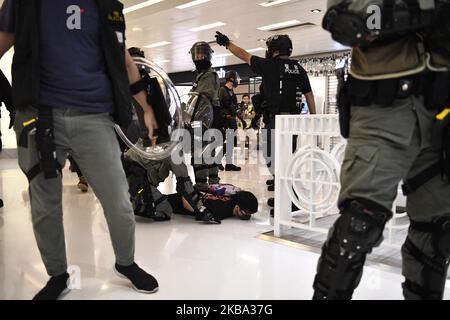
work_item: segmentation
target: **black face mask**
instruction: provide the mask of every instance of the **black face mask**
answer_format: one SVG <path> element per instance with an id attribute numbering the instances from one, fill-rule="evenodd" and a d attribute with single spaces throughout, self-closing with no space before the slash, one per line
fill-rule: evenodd
<path id="1" fill-rule="evenodd" d="M 203 71 L 209 69 L 212 65 L 210 61 L 205 60 L 201 60 L 199 61 L 195 61 L 194 63 L 196 67 L 197 71 Z"/>

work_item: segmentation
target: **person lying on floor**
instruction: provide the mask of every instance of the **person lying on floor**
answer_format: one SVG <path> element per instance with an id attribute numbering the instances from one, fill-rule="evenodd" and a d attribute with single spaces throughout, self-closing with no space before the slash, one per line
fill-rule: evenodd
<path id="1" fill-rule="evenodd" d="M 231 185 L 212 185 L 209 189 L 207 193 L 203 194 L 202 199 L 204 206 L 213 214 L 215 221 L 221 221 L 228 218 L 236 217 L 242 220 L 250 220 L 252 215 L 258 211 L 258 200 L 252 192 L 243 191 Z M 174 214 L 178 214 L 194 216 L 195 214 L 193 209 L 185 199 L 179 193 L 166 196 L 173 209 Z"/>

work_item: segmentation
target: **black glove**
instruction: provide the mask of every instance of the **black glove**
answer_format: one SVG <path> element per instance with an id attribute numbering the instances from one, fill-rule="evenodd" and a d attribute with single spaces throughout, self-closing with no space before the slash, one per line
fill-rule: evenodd
<path id="1" fill-rule="evenodd" d="M 9 128 L 10 130 L 13 126 L 15 121 L 16 113 L 17 112 L 10 112 L 10 119 Z"/>
<path id="2" fill-rule="evenodd" d="M 216 38 L 216 42 L 221 46 L 228 47 L 228 46 L 230 43 L 230 39 L 225 35 L 217 31 L 215 36 Z"/>

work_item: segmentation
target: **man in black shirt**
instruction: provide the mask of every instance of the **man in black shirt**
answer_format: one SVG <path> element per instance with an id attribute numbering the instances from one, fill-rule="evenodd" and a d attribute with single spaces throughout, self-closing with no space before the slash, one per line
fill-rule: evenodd
<path id="1" fill-rule="evenodd" d="M 263 78 L 262 86 L 264 89 L 263 101 L 262 106 L 267 133 L 266 142 L 267 157 L 266 161 L 273 176 L 274 174 L 274 160 L 272 156 L 272 150 L 274 150 L 274 141 L 272 141 L 272 132 L 275 128 L 275 115 L 300 114 L 303 106 L 302 101 L 302 96 L 305 96 L 308 104 L 310 113 L 315 115 L 316 109 L 314 97 L 307 73 L 298 62 L 289 58 L 292 54 L 293 48 L 291 39 L 286 35 L 277 35 L 270 38 L 266 42 L 268 49 L 266 53 L 266 58 L 262 58 L 252 55 L 245 50 L 236 45 L 224 34 L 217 32 L 216 37 L 218 44 L 225 47 L 234 55 L 249 64 L 254 72 Z M 268 180 L 269 190 L 274 190 L 274 181 Z"/>

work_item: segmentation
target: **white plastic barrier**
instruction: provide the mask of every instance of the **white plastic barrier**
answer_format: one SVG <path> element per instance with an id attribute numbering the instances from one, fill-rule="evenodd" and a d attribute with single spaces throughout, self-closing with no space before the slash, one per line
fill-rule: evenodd
<path id="1" fill-rule="evenodd" d="M 276 237 L 281 237 L 282 226 L 298 228 L 320 233 L 326 234 L 331 226 L 335 219 L 323 219 L 338 214 L 337 203 L 340 187 L 340 169 L 344 156 L 346 141 L 340 134 L 338 115 L 312 115 L 310 116 L 277 116 L 276 120 L 275 149 L 275 175 L 276 179 L 275 202 L 275 213 L 274 224 Z M 385 245 L 396 248 L 402 243 L 394 240 L 394 231 L 408 229 L 408 224 L 399 224 L 397 220 L 407 215 L 395 214 L 393 219 L 388 224 Z M 293 152 L 293 139 L 297 140 L 296 152 Z M 400 192 L 397 203 L 404 202 L 403 197 Z M 301 210 L 292 212 L 292 204 Z"/>

